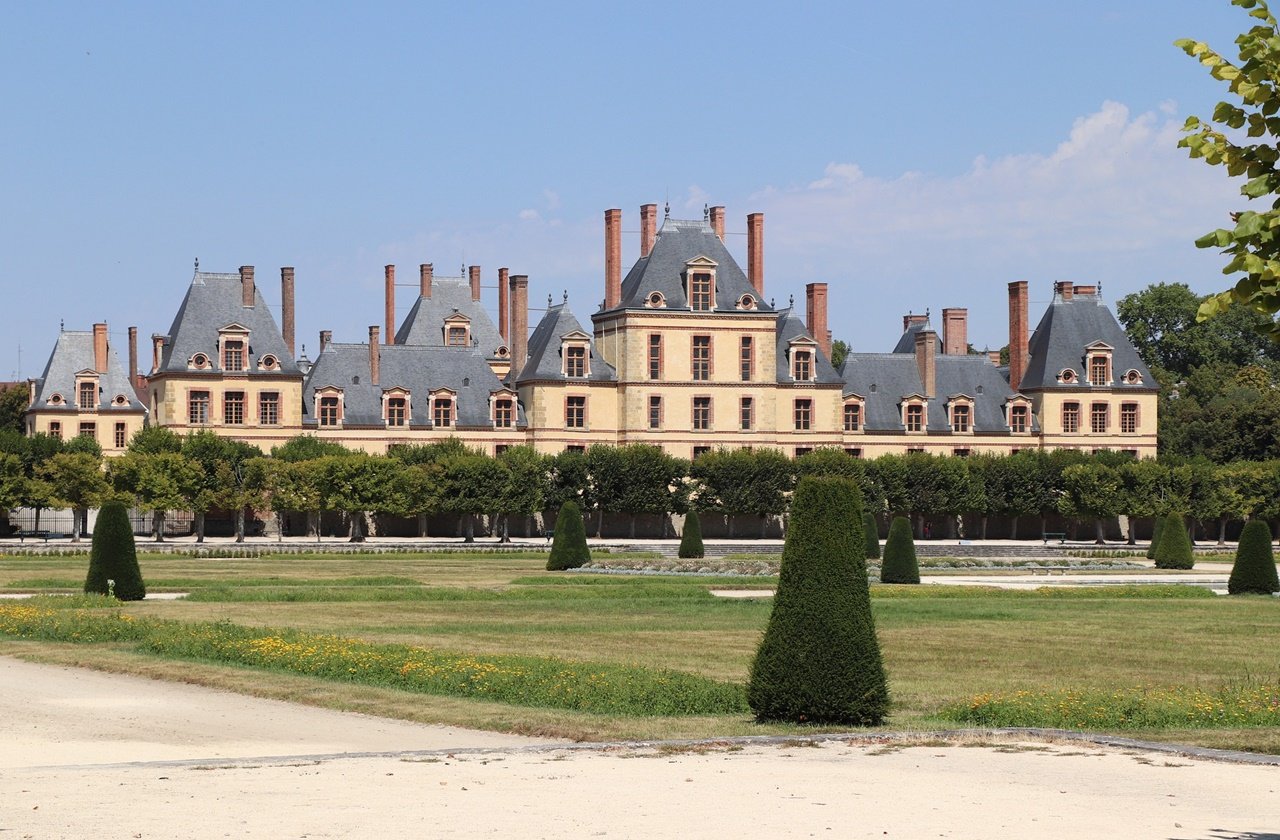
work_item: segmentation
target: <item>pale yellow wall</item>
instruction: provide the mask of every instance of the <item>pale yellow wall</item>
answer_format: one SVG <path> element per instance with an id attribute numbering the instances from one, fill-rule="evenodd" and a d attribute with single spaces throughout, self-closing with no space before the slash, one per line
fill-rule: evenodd
<path id="1" fill-rule="evenodd" d="M 140 411 L 98 410 L 75 410 L 43 411 L 30 411 L 26 416 L 28 434 L 50 434 L 50 423 L 61 423 L 60 439 L 67 441 L 78 436 L 81 422 L 91 422 L 95 424 L 94 438 L 101 448 L 105 456 L 116 456 L 124 452 L 125 448 L 115 446 L 115 427 L 117 423 L 125 423 L 125 440 L 126 446 L 133 435 L 143 428 L 145 417 Z"/>
<path id="2" fill-rule="evenodd" d="M 200 430 L 211 430 L 223 436 L 253 444 L 266 451 L 302 432 L 301 378 L 232 377 L 204 378 L 177 376 L 166 374 L 152 379 L 149 384 L 149 396 L 153 410 L 151 424 L 168 428 L 181 435 Z M 224 396 L 228 392 L 242 392 L 245 396 L 245 423 L 229 425 L 223 423 Z M 209 423 L 196 425 L 189 424 L 188 401 L 191 391 L 209 391 Z M 259 422 L 259 398 L 261 393 L 279 393 L 279 424 L 265 426 Z"/>
<path id="3" fill-rule="evenodd" d="M 1032 394 L 1035 412 L 1041 427 L 1041 444 L 1045 449 L 1071 448 L 1089 451 L 1094 449 L 1137 450 L 1141 457 L 1155 457 L 1157 442 L 1157 395 L 1149 392 L 1129 393 L 1104 390 L 1081 389 L 1076 391 L 1049 391 Z M 1090 429 L 1090 406 L 1098 401 L 1109 404 L 1109 431 L 1103 434 L 1095 434 Z M 1137 432 L 1131 434 L 1120 433 L 1120 408 L 1123 403 L 1137 403 L 1139 407 Z M 1080 432 L 1064 433 L 1062 423 L 1062 407 L 1067 401 L 1080 403 Z"/>

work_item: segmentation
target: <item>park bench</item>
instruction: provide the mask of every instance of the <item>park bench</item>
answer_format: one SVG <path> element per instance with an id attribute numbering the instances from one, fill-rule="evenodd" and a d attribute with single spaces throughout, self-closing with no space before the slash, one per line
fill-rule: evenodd
<path id="1" fill-rule="evenodd" d="M 15 535 L 19 538 L 20 543 L 24 543 L 26 538 L 41 539 L 46 543 L 52 538 L 56 539 L 68 537 L 68 535 L 60 533 L 43 530 L 18 530 Z"/>
<path id="2" fill-rule="evenodd" d="M 1052 538 L 1057 538 L 1060 544 L 1064 544 L 1067 534 L 1062 532 L 1047 532 L 1042 535 L 1045 545 Z"/>

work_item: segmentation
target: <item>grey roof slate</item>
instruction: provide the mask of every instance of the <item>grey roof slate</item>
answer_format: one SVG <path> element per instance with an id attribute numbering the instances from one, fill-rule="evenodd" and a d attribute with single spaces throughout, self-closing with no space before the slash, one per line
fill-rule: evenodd
<path id="1" fill-rule="evenodd" d="M 778 313 L 776 324 L 777 343 L 776 348 L 776 373 L 778 383 L 788 383 L 794 381 L 787 351 L 789 343 L 796 338 L 815 339 L 792 307 Z M 814 381 L 820 384 L 837 384 L 843 381 L 841 376 L 832 366 L 820 347 L 815 349 L 817 361 Z"/>
<path id="2" fill-rule="evenodd" d="M 55 394 L 60 394 L 63 399 L 62 407 L 73 409 L 77 406 L 78 397 L 75 380 L 76 374 L 82 371 L 94 369 L 95 361 L 92 332 L 78 331 L 62 331 L 41 376 L 35 382 L 33 408 L 44 410 L 51 408 L 47 401 Z M 107 372 L 99 374 L 99 411 L 145 411 L 113 346 L 108 343 Z M 117 395 L 125 396 L 128 402 L 122 406 L 114 405 Z"/>
<path id="3" fill-rule="evenodd" d="M 1057 389 L 1078 390 L 1085 378 L 1085 347 L 1100 340 L 1113 348 L 1112 361 L 1113 379 L 1117 390 L 1149 391 L 1158 389 L 1155 379 L 1132 345 L 1120 324 L 1098 296 L 1076 296 L 1068 302 L 1056 297 L 1044 314 L 1029 342 L 1029 361 L 1021 383 L 1021 389 Z M 1074 370 L 1078 381 L 1068 385 L 1057 382 L 1058 373 L 1067 368 Z M 1138 371 L 1142 379 L 1142 385 L 1130 385 L 1123 382 L 1124 374 L 1131 369 Z"/>
<path id="4" fill-rule="evenodd" d="M 590 336 L 590 331 L 585 331 L 569 309 L 567 302 L 549 307 L 531 335 L 528 344 L 528 358 L 518 375 L 517 382 L 554 380 L 559 381 L 569 381 L 562 372 L 561 337 L 575 331 L 582 332 Z M 600 358 L 591 339 L 588 344 L 589 361 L 587 381 L 616 381 L 616 372 L 613 367 Z"/>
<path id="5" fill-rule="evenodd" d="M 715 312 L 735 312 L 737 302 L 743 294 L 750 294 L 754 298 L 759 298 L 745 274 L 708 223 L 666 219 L 657 234 L 656 241 L 649 255 L 638 260 L 622 282 L 620 309 L 646 308 L 646 300 L 653 291 L 661 292 L 669 309 L 688 309 L 689 303 L 684 286 L 683 275 L 687 262 L 704 255 L 717 263 L 716 278 Z M 757 300 L 757 310 L 773 311 L 766 301 Z"/>
<path id="6" fill-rule="evenodd" d="M 927 329 L 933 329 L 927 322 L 911 324 L 900 337 L 892 352 L 897 353 L 915 353 L 915 338 L 917 334 Z"/>
<path id="7" fill-rule="evenodd" d="M 430 426 L 428 394 L 433 390 L 447 388 L 457 393 L 456 425 L 462 427 L 491 427 L 489 399 L 492 393 L 504 387 L 482 355 L 469 348 L 437 347 L 422 345 L 381 345 L 379 353 L 379 385 L 371 384 L 369 344 L 330 343 L 317 357 L 303 388 L 304 424 L 315 424 L 315 391 L 330 386 L 343 391 L 344 425 L 385 426 L 382 411 L 382 393 L 397 386 L 410 392 L 410 425 Z M 523 429 L 525 422 L 523 410 L 518 408 L 517 425 Z"/>
<path id="8" fill-rule="evenodd" d="M 396 344 L 444 346 L 444 320 L 457 312 L 469 318 L 472 344 L 488 358 L 497 358 L 498 347 L 507 346 L 481 302 L 472 300 L 469 282 L 436 279 L 432 282 L 432 294 L 430 298 L 420 296 L 415 302 L 396 333 Z"/>
<path id="9" fill-rule="evenodd" d="M 268 354 L 276 356 L 280 369 L 272 369 L 271 374 L 300 374 L 296 361 L 285 345 L 282 334 L 263 297 L 260 287 L 255 287 L 254 307 L 242 306 L 242 290 L 240 274 L 197 272 L 191 283 L 168 332 L 158 371 L 187 371 L 189 359 L 198 352 L 206 353 L 214 363 L 216 371 L 219 362 L 217 356 L 218 331 L 231 324 L 239 324 L 249 329 L 249 374 L 258 372 L 258 360 Z"/>

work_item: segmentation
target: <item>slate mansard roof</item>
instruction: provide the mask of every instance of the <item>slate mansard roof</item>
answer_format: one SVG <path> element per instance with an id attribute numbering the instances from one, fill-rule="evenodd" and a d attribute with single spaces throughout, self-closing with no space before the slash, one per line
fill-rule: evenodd
<path id="1" fill-rule="evenodd" d="M 445 346 L 444 320 L 455 314 L 465 315 L 470 321 L 470 332 L 473 347 L 481 351 L 486 358 L 499 358 L 498 349 L 506 344 L 481 303 L 472 299 L 469 282 L 436 279 L 432 282 L 431 297 L 419 297 L 396 332 L 395 345 L 412 345 Z"/>
<path id="2" fill-rule="evenodd" d="M 789 343 L 797 339 L 806 339 L 813 341 L 814 337 L 807 329 L 803 321 L 791 307 L 778 313 L 776 324 L 777 345 L 776 350 L 776 369 L 777 383 L 788 383 L 794 381 L 788 353 Z M 843 381 L 842 377 L 832 366 L 819 347 L 815 346 L 816 365 L 814 382 L 821 384 L 838 384 Z"/>
<path id="3" fill-rule="evenodd" d="M 756 300 L 756 310 L 768 312 L 773 310 L 765 301 L 758 300 L 758 295 L 746 276 L 708 222 L 666 219 L 657 234 L 655 243 L 649 255 L 638 260 L 622 282 L 620 309 L 646 308 L 647 297 L 655 290 L 663 295 L 668 309 L 689 309 L 689 302 L 685 289 L 683 276 L 688 262 L 698 257 L 706 257 L 716 262 L 715 312 L 734 312 L 738 301 L 744 293 Z"/>
<path id="4" fill-rule="evenodd" d="M 145 412 L 145 407 L 138 399 L 123 365 L 113 347 L 108 346 L 107 369 L 106 373 L 95 373 L 94 333 L 83 331 L 62 331 L 41 376 L 35 380 L 31 410 L 76 409 L 79 403 L 75 377 L 83 371 L 98 377 L 99 389 L 98 411 L 118 411 Z M 56 405 L 49 403 L 49 399 L 56 394 L 61 396 L 61 403 Z M 126 400 L 123 404 L 116 404 L 117 396 L 124 396 Z"/>
<path id="5" fill-rule="evenodd" d="M 259 288 L 255 287 L 254 306 L 244 307 L 240 274 L 204 272 L 197 271 L 167 334 L 158 372 L 188 372 L 190 358 L 197 353 L 204 353 L 212 360 L 215 371 L 220 373 L 217 351 L 218 331 L 230 325 L 239 324 L 249 330 L 248 374 L 259 372 L 257 361 L 269 353 L 279 361 L 279 367 L 269 372 L 273 374 L 301 374 L 296 362 L 285 344 L 281 332 L 265 301 Z"/>
<path id="6" fill-rule="evenodd" d="M 541 381 L 616 381 L 616 370 L 598 356 L 590 333 L 584 330 L 566 303 L 550 306 L 530 337 L 528 345 L 528 358 L 519 372 L 516 382 Z M 580 333 L 588 336 L 588 375 L 585 379 L 569 378 L 564 375 L 561 353 L 561 338 L 572 333 Z"/>
<path id="7" fill-rule="evenodd" d="M 1057 296 L 1044 314 L 1028 344 L 1029 360 L 1021 384 L 1021 389 L 1078 389 L 1086 377 L 1085 364 L 1086 348 L 1098 341 L 1112 348 L 1112 367 L 1114 387 L 1119 390 L 1150 391 L 1158 390 L 1157 382 L 1130 342 L 1122 327 L 1097 295 L 1077 295 L 1066 301 Z M 1074 370 L 1076 382 L 1067 385 L 1057 380 L 1063 369 Z M 1125 373 L 1136 369 L 1141 379 L 1141 384 L 1129 384 L 1124 381 Z"/>
<path id="8" fill-rule="evenodd" d="M 304 425 L 317 425 L 315 392 L 330 387 L 343 391 L 343 426 L 385 427 L 382 399 L 385 391 L 402 388 L 410 394 L 410 425 L 423 427 L 431 425 L 429 396 L 432 391 L 447 389 L 456 393 L 455 425 L 461 427 L 492 427 L 489 397 L 504 387 L 482 355 L 471 348 L 436 347 L 421 345 L 383 345 L 379 347 L 379 385 L 371 384 L 370 345 L 330 343 L 317 357 L 303 388 Z M 518 406 L 516 422 L 518 428 L 525 428 L 525 413 Z"/>

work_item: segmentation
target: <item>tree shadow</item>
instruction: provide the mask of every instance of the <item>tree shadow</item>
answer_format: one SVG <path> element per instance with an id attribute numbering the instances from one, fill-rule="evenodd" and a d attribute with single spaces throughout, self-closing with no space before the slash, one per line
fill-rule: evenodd
<path id="1" fill-rule="evenodd" d="M 1202 837 L 1193 838 L 1187 837 L 1171 837 L 1170 840 L 1280 840 L 1280 833 L 1268 832 L 1237 832 L 1221 829 L 1212 829 L 1210 833 Z"/>

